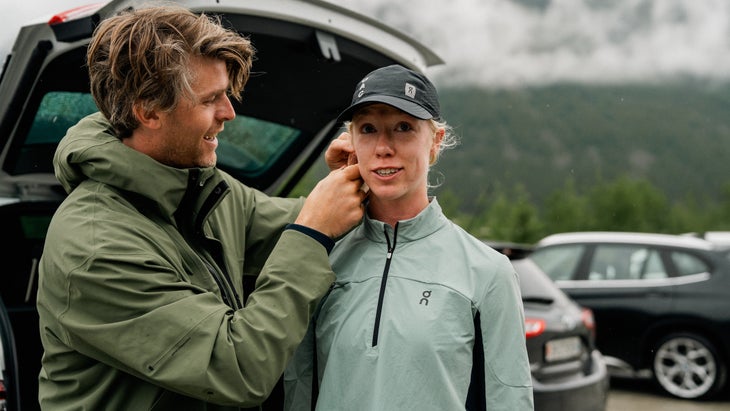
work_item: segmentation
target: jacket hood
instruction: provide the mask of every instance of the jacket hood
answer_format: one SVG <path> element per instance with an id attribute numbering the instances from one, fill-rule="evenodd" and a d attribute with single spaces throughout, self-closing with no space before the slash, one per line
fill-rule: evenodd
<path id="1" fill-rule="evenodd" d="M 201 183 L 216 174 L 214 168 L 179 169 L 165 165 L 140 152 L 126 146 L 114 135 L 110 124 L 100 112 L 87 116 L 70 129 L 60 142 L 53 159 L 54 168 L 56 177 L 68 194 L 86 180 L 93 180 L 126 191 L 137 193 L 158 203 L 165 213 L 171 215 L 180 203 L 187 187 L 191 170 L 199 170 Z"/>

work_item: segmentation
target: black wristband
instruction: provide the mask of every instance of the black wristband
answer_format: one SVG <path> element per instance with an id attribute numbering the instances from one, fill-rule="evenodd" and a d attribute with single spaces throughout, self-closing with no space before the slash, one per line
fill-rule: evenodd
<path id="1" fill-rule="evenodd" d="M 324 234 L 318 231 L 308 227 L 299 224 L 289 223 L 284 229 L 290 229 L 298 231 L 311 237 L 317 241 L 324 246 L 328 255 L 335 245 L 335 241 L 331 238 Z"/>

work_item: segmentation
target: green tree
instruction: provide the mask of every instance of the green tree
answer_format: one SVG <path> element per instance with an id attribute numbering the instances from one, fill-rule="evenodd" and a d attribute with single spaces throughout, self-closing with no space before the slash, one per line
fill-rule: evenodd
<path id="1" fill-rule="evenodd" d="M 646 232 L 667 232 L 669 225 L 668 217 L 669 206 L 665 195 L 645 179 L 632 179 L 626 176 L 621 176 L 614 181 L 598 185 L 590 191 L 588 204 L 593 215 L 593 226 L 588 228 L 594 230 L 637 231 Z"/>
<path id="2" fill-rule="evenodd" d="M 580 231 L 592 225 L 590 219 L 588 201 L 584 196 L 580 195 L 577 191 L 574 179 L 570 178 L 566 182 L 563 188 L 552 192 L 547 198 L 545 203 L 544 220 L 544 224 L 546 233 L 551 233 L 575 231 Z"/>
<path id="3" fill-rule="evenodd" d="M 438 201 L 445 215 L 452 219 L 457 219 L 460 213 L 459 211 L 461 204 L 461 198 L 456 195 L 451 189 L 446 188 L 439 192 L 438 197 Z"/>
<path id="4" fill-rule="evenodd" d="M 487 236 L 480 237 L 495 240 L 500 240 L 511 241 L 522 243 L 531 243 L 537 241 L 542 235 L 542 224 L 540 221 L 536 207 L 531 201 L 528 193 L 522 185 L 518 185 L 515 189 L 512 198 L 504 193 L 500 193 L 489 209 L 487 220 Z"/>

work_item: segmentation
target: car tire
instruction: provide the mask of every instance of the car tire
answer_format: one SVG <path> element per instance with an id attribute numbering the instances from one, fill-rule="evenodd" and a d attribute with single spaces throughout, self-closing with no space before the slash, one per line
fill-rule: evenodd
<path id="1" fill-rule="evenodd" d="M 705 399 L 710 398 L 720 392 L 725 385 L 727 366 L 713 344 L 705 338 L 699 335 L 691 333 L 675 333 L 667 336 L 659 341 L 655 348 L 652 364 L 653 378 L 660 389 L 673 396 L 684 399 Z"/>

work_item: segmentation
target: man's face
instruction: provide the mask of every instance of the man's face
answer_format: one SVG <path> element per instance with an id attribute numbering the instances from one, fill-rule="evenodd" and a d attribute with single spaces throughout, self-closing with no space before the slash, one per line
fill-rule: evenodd
<path id="1" fill-rule="evenodd" d="M 233 120 L 235 113 L 227 94 L 229 84 L 227 71 L 224 61 L 210 58 L 196 57 L 191 60 L 193 100 L 184 97 L 173 111 L 160 114 L 162 123 L 155 156 L 157 160 L 167 165 L 180 168 L 201 167 L 213 167 L 217 159 L 215 151 L 218 144 L 217 135 L 223 130 L 225 121 Z"/>

